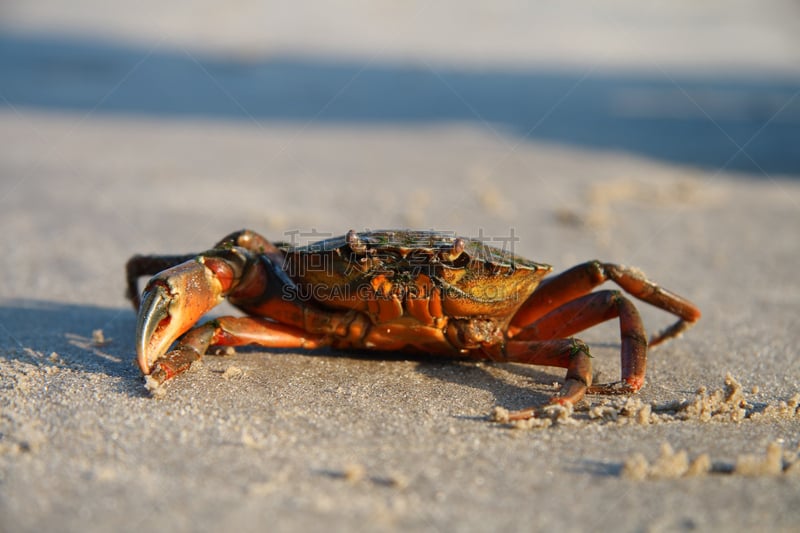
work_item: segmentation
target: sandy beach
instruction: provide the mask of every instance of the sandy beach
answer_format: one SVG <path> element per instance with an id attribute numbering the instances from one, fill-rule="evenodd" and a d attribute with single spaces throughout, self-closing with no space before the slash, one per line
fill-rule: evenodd
<path id="1" fill-rule="evenodd" d="M 797 235 L 800 223 L 800 46 L 795 2 L 645 6 L 631 2 L 530 7 L 515 3 L 323 3 L 292 7 L 247 1 L 232 6 L 209 2 L 143 3 L 134 10 L 87 0 L 78 2 L 6 2 L 0 9 L 0 524 L 0 532 L 53 531 L 581 531 L 796 530 L 800 521 L 800 290 Z M 514 241 L 514 252 L 561 270 L 594 258 L 637 266 L 656 282 L 694 301 L 704 315 L 683 337 L 651 350 L 645 388 L 632 398 L 590 396 L 569 412 L 551 409 L 527 426 L 492 421 L 493 410 L 544 406 L 565 377 L 562 369 L 389 354 L 377 355 L 240 348 L 233 355 L 211 356 L 151 398 L 134 363 L 136 315 L 124 296 L 126 259 L 137 253 L 198 253 L 239 228 L 251 228 L 276 241 L 382 228 L 433 229 Z M 618 323 L 608 322 L 583 333 L 601 381 L 617 379 L 620 371 Z M 648 332 L 670 325 L 671 316 L 637 300 Z M 237 312 L 224 304 L 213 315 Z"/>

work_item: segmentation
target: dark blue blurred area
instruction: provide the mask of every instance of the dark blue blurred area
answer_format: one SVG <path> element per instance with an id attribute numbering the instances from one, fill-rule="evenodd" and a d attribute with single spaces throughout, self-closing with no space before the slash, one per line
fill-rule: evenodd
<path id="1" fill-rule="evenodd" d="M 460 122 L 480 126 L 484 123 L 524 140 L 551 142 L 594 149 L 622 151 L 714 171 L 723 168 L 762 176 L 777 174 L 800 175 L 800 83 L 796 80 L 752 76 L 690 75 L 668 72 L 612 73 L 595 70 L 466 69 L 406 63 L 283 56 L 248 58 L 228 58 L 164 47 L 146 48 L 99 40 L 7 33 L 0 37 L 0 103 L 16 107 L 114 114 L 255 121 L 263 125 L 280 122 L 356 125 L 386 124 L 407 125 Z"/>

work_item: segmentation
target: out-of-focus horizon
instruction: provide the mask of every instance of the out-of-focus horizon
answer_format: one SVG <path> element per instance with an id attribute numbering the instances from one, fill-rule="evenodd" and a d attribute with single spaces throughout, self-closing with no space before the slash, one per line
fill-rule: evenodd
<path id="1" fill-rule="evenodd" d="M 757 5 L 741 2 L 669 3 L 645 6 L 635 2 L 579 3 L 538 5 L 518 2 L 478 3 L 323 2 L 289 6 L 268 2 L 145 2 L 124 10 L 117 4 L 93 1 L 65 2 L 5 2 L 0 12 L 0 102 L 5 108 L 178 118 L 204 118 L 265 123 L 410 126 L 457 122 L 490 128 L 518 139 L 616 151 L 707 169 L 743 171 L 754 176 L 800 175 L 800 48 L 797 36 L 798 5 L 792 2 L 774 1 Z"/>

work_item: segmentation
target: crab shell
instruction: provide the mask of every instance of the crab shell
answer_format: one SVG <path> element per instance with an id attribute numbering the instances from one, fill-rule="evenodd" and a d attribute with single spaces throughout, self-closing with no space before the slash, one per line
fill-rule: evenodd
<path id="1" fill-rule="evenodd" d="M 446 233 L 422 231 L 373 231 L 358 233 L 352 231 L 346 235 L 299 247 L 279 245 L 285 254 L 284 270 L 295 284 L 299 295 L 329 309 L 360 311 L 370 316 L 374 324 L 398 319 L 410 302 L 441 298 L 441 315 L 453 318 L 487 317 L 500 327 L 506 326 L 517 310 L 534 291 L 542 278 L 551 271 L 551 266 L 531 261 L 504 250 L 486 245 L 482 240 L 473 240 Z M 370 304 L 381 299 L 393 300 L 395 312 L 377 312 L 378 306 Z"/>

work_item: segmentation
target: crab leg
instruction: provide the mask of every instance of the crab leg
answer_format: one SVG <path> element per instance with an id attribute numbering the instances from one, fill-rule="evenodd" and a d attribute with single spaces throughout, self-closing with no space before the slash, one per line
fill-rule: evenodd
<path id="1" fill-rule="evenodd" d="M 153 276 L 167 269 L 196 258 L 199 254 L 184 254 L 182 255 L 135 255 L 126 263 L 126 274 L 127 286 L 126 297 L 130 299 L 135 309 L 138 311 L 141 301 L 137 285 L 138 279 L 143 276 Z M 273 263 L 282 264 L 282 254 L 278 248 L 261 235 L 251 230 L 244 229 L 231 233 L 214 245 L 215 250 L 236 246 L 255 253 L 262 253 L 268 256 Z"/>
<path id="2" fill-rule="evenodd" d="M 247 248 L 236 246 L 244 238 L 251 238 L 253 234 L 240 231 L 220 246 L 161 272 L 150 280 L 143 293 L 137 323 L 137 360 L 142 373 L 148 375 L 162 367 L 164 380 L 187 369 L 192 361 L 199 359 L 211 344 L 235 345 L 252 343 L 275 347 L 311 347 L 319 345 L 326 336 L 346 333 L 347 325 L 342 314 L 313 308 L 289 295 L 292 282 L 270 258 L 282 259 L 277 248 L 272 255 L 261 243 L 257 245 L 260 254 L 253 254 Z M 243 309 L 269 309 L 273 321 L 254 319 L 221 319 L 190 331 L 179 343 L 176 349 L 167 353 L 171 345 L 185 333 L 208 311 L 225 298 Z"/>
<path id="3" fill-rule="evenodd" d="M 505 344 L 503 355 L 506 361 L 568 368 L 564 384 L 558 394 L 551 398 L 551 403 L 574 403 L 582 399 L 586 393 L 618 394 L 636 392 L 643 386 L 645 377 L 647 341 L 641 319 L 634 305 L 618 291 L 602 291 L 585 295 L 559 307 L 524 329 Z M 612 318 L 619 318 L 622 343 L 621 352 L 622 380 L 616 383 L 593 385 L 591 358 L 588 346 L 578 339 L 564 337 Z M 534 416 L 535 407 L 510 413 L 510 419 L 524 419 Z"/>
<path id="4" fill-rule="evenodd" d="M 567 373 L 564 385 L 556 396 L 551 399 L 551 403 L 574 403 L 581 400 L 592 383 L 592 373 L 591 358 L 588 346 L 582 341 L 575 339 L 554 339 L 552 340 L 510 340 L 505 345 L 502 356 L 503 361 L 567 368 Z"/>
<path id="5" fill-rule="evenodd" d="M 200 255 L 199 257 L 163 271 L 149 281 L 142 295 L 138 316 L 136 332 L 137 344 L 137 362 L 143 374 L 148 375 L 158 359 L 165 354 L 172 343 L 180 336 L 188 330 L 209 310 L 220 303 L 227 288 L 211 268 L 206 265 L 214 263 Z"/>
<path id="6" fill-rule="evenodd" d="M 635 306 L 618 291 L 607 290 L 588 294 L 562 305 L 519 332 L 510 343 L 525 341 L 541 341 L 566 337 L 610 319 L 619 318 L 621 341 L 621 382 L 591 386 L 588 392 L 599 393 L 626 393 L 638 391 L 644 384 L 646 365 L 647 339 L 640 316 Z"/>
<path id="7" fill-rule="evenodd" d="M 153 255 L 135 255 L 126 263 L 126 274 L 127 286 L 126 297 L 130 299 L 135 309 L 138 310 L 141 304 L 141 300 L 137 284 L 138 279 L 143 276 L 152 276 L 162 271 L 180 264 L 194 258 L 196 254 L 188 255 L 167 255 L 163 256 Z"/>
<path id="8" fill-rule="evenodd" d="M 663 331 L 651 338 L 649 344 L 653 346 L 678 335 L 693 325 L 701 316 L 699 309 L 689 301 L 659 286 L 646 278 L 644 274 L 637 269 L 598 261 L 590 261 L 574 267 L 542 283 L 516 313 L 509 327 L 509 333 L 512 337 L 528 325 L 566 303 L 590 292 L 596 287 L 611 279 L 632 296 L 680 317 L 678 321 Z"/>
<path id="9" fill-rule="evenodd" d="M 181 337 L 177 345 L 168 353 L 156 359 L 150 370 L 150 377 L 157 385 L 187 370 L 193 362 L 199 360 L 207 351 L 210 346 L 232 346 L 257 345 L 273 348 L 295 348 L 314 349 L 328 344 L 326 336 L 310 334 L 298 328 L 273 322 L 267 319 L 251 317 L 222 317 L 193 328 Z"/>

